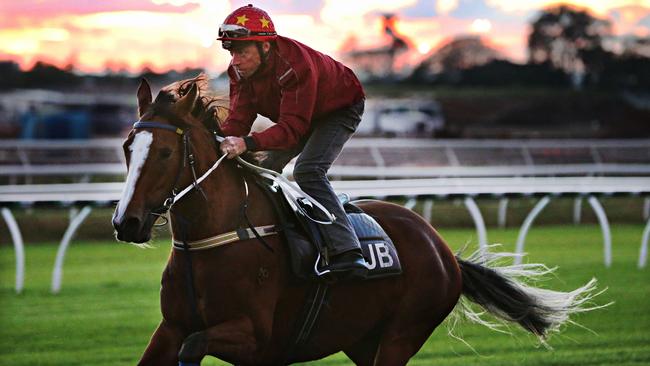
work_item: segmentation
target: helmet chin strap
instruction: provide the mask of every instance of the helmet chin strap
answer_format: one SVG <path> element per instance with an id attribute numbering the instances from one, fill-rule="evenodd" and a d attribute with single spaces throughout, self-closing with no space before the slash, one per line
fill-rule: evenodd
<path id="1" fill-rule="evenodd" d="M 261 62 L 260 64 L 260 68 L 264 67 L 266 65 L 268 57 L 269 57 L 270 50 L 266 52 L 264 51 L 263 46 L 263 42 L 255 42 L 256 44 L 257 49 L 259 53 Z"/>

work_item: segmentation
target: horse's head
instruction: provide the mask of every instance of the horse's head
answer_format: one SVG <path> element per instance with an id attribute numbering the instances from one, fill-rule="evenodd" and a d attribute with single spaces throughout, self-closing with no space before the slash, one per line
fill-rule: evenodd
<path id="1" fill-rule="evenodd" d="M 158 214 L 166 210 L 166 202 L 177 189 L 182 189 L 193 181 L 191 167 L 187 160 L 213 160 L 216 153 L 212 133 L 203 125 L 208 122 L 218 129 L 216 108 L 212 106 L 215 98 L 201 97 L 200 92 L 208 85 L 205 76 L 175 83 L 163 88 L 153 102 L 150 85 L 143 79 L 137 91 L 139 121 L 134 126 L 123 145 L 128 171 L 124 189 L 112 219 L 118 240 L 139 243 L 150 241 L 152 227 Z"/>

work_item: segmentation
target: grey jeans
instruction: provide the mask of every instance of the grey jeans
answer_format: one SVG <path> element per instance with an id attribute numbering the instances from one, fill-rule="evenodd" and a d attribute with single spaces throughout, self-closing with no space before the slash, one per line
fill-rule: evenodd
<path id="1" fill-rule="evenodd" d="M 264 160 L 259 162 L 262 167 L 279 171 L 294 157 L 300 154 L 296 162 L 293 173 L 294 179 L 301 189 L 315 199 L 331 212 L 337 218 L 332 224 L 322 226 L 327 242 L 330 255 L 336 255 L 351 250 L 360 248 L 360 244 L 343 208 L 335 194 L 327 177 L 327 172 L 340 153 L 344 145 L 352 136 L 361 120 L 365 104 L 365 99 L 353 105 L 336 111 L 324 117 L 314 120 L 310 132 L 294 149 L 286 150 L 268 151 Z M 328 218 L 318 216 L 322 221 Z"/>

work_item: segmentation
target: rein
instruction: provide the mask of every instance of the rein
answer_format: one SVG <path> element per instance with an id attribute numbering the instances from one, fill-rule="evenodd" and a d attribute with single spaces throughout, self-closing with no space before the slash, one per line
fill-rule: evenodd
<path id="1" fill-rule="evenodd" d="M 207 201 L 206 195 L 199 185 L 204 180 L 223 162 L 227 155 L 223 155 L 203 174 L 198 179 L 196 173 L 194 156 L 191 150 L 191 143 L 189 135 L 189 130 L 158 122 L 137 122 L 133 126 L 134 129 L 143 128 L 161 129 L 173 132 L 180 136 L 183 141 L 183 157 L 175 181 L 174 186 L 169 197 L 164 201 L 163 205 L 159 208 L 152 210 L 152 214 L 160 217 L 165 218 L 164 213 L 170 210 L 172 206 L 193 189 L 197 189 Z M 260 226 L 254 227 L 248 218 L 245 209 L 248 204 L 244 204 L 243 214 L 248 224 L 249 229 L 241 229 L 196 241 L 188 242 L 183 236 L 182 240 L 173 239 L 173 246 L 175 249 L 188 250 L 197 250 L 208 249 L 237 241 L 249 239 L 255 237 L 268 249 L 273 253 L 273 249 L 262 239 L 262 237 L 279 233 L 274 225 Z M 193 182 L 182 190 L 178 191 L 177 186 L 184 169 L 189 164 L 191 169 Z M 248 188 L 246 185 L 246 193 L 248 197 Z M 187 230 L 182 230 L 184 236 Z M 161 224 L 166 225 L 166 220 Z"/>
<path id="2" fill-rule="evenodd" d="M 239 156 L 237 156 L 237 162 L 243 166 L 253 171 L 257 172 L 260 176 L 270 180 L 276 185 L 282 188 L 282 192 L 290 206 L 294 211 L 299 212 L 307 218 L 315 223 L 327 225 L 333 223 L 336 217 L 316 200 L 298 187 L 281 174 L 269 169 L 252 164 Z M 308 205 L 314 207 L 321 211 L 328 219 L 325 221 L 312 218 L 308 212 L 298 202 L 302 202 Z M 218 142 L 222 141 L 226 138 L 219 136 L 215 136 Z"/>
<path id="3" fill-rule="evenodd" d="M 149 121 L 145 122 L 139 121 L 133 124 L 133 129 L 141 129 L 145 128 L 160 129 L 175 133 L 180 136 L 183 142 L 183 157 L 170 195 L 159 208 L 152 210 L 151 214 L 164 219 L 163 223 L 158 226 L 165 225 L 167 221 L 164 215 L 177 202 L 193 189 L 197 189 L 207 201 L 206 195 L 199 184 L 209 176 L 223 161 L 228 156 L 224 153 L 207 171 L 197 178 L 194 155 L 191 150 L 192 146 L 189 133 L 190 129 L 184 129 L 164 123 Z M 266 169 L 252 164 L 238 156 L 236 161 L 242 166 L 254 171 L 261 176 L 272 181 L 274 185 L 281 188 L 281 191 L 294 211 L 299 212 L 308 219 L 319 224 L 332 224 L 336 218 L 329 211 L 316 200 L 280 174 L 272 170 Z M 247 200 L 246 198 L 242 211 L 250 229 L 242 229 L 226 233 L 192 242 L 173 240 L 173 247 L 179 249 L 194 250 L 207 249 L 237 241 L 251 239 L 251 233 L 268 249 L 273 252 L 272 248 L 264 241 L 263 236 L 277 234 L 276 230 L 271 230 L 272 226 L 253 226 L 246 213 Z M 180 191 L 176 188 L 181 177 L 184 169 L 189 164 L 192 174 L 192 183 Z M 303 207 L 303 205 L 314 207 L 321 211 L 329 219 L 325 221 L 313 218 Z M 222 142 L 225 138 L 214 134 L 216 142 Z M 244 179 L 246 190 L 248 198 L 248 188 Z"/>

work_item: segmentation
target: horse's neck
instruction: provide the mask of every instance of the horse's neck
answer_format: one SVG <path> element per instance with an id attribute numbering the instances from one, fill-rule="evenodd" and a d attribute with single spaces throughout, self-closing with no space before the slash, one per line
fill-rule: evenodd
<path id="1" fill-rule="evenodd" d="M 188 241 L 202 239 L 235 230 L 241 220 L 240 216 L 241 208 L 246 197 L 246 190 L 244 180 L 233 163 L 226 161 L 203 181 L 200 185 L 205 197 L 196 189 L 180 201 L 173 207 L 172 220 L 174 237 L 180 239 L 185 235 Z M 208 170 L 209 166 L 205 167 L 201 166 L 196 173 Z"/>

